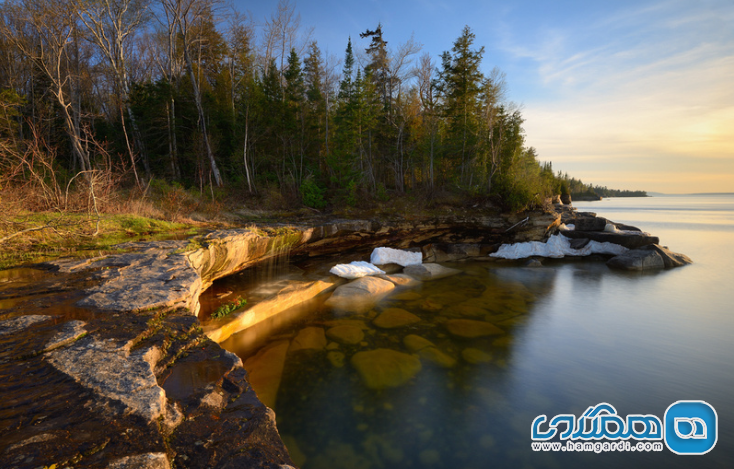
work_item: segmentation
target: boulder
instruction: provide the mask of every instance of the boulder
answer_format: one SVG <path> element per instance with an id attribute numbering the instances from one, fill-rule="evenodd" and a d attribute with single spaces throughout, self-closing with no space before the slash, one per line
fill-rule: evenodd
<path id="1" fill-rule="evenodd" d="M 389 387 L 396 387 L 406 383 L 421 370 L 421 362 L 416 356 L 389 349 L 378 349 L 356 353 L 351 360 L 351 364 L 357 371 L 367 387 L 373 389 L 381 389 Z"/>
<path id="2" fill-rule="evenodd" d="M 425 281 L 438 279 L 454 275 L 461 273 L 461 271 L 453 268 L 445 267 L 439 264 L 431 263 L 424 264 L 407 266 L 403 272 L 408 275 L 419 280 Z"/>
<path id="3" fill-rule="evenodd" d="M 419 317 L 401 308 L 388 308 L 381 313 L 378 317 L 374 319 L 373 324 L 378 327 L 385 329 L 389 329 L 401 327 L 422 321 Z"/>
<path id="4" fill-rule="evenodd" d="M 332 295 L 325 303 L 326 306 L 342 311 L 357 313 L 362 313 L 367 311 L 392 290 L 396 287 L 392 282 L 373 277 L 363 277 L 337 288 Z"/>
<path id="5" fill-rule="evenodd" d="M 291 343 L 289 350 L 289 352 L 293 352 L 301 350 L 321 350 L 326 346 L 327 342 L 323 327 L 308 327 L 301 330 Z"/>
<path id="6" fill-rule="evenodd" d="M 331 328 L 326 331 L 326 335 L 332 340 L 344 345 L 353 345 L 362 341 L 364 337 L 364 333 L 361 328 L 355 325 L 338 325 Z"/>
<path id="7" fill-rule="evenodd" d="M 504 331 L 496 326 L 488 322 L 464 319 L 453 319 L 445 322 L 445 326 L 449 333 L 457 337 L 466 338 L 473 338 L 486 336 L 499 335 L 504 333 Z"/>
<path id="8" fill-rule="evenodd" d="M 673 252 L 664 247 L 655 244 L 642 247 L 628 252 L 610 259 L 606 264 L 611 268 L 625 270 L 638 271 L 657 270 L 665 268 L 673 268 L 692 263 L 691 259 L 684 255 Z"/>
<path id="9" fill-rule="evenodd" d="M 636 249 L 614 257 L 606 263 L 610 268 L 622 270 L 638 271 L 659 270 L 665 267 L 663 259 L 657 252 L 646 250 Z"/>
<path id="10" fill-rule="evenodd" d="M 670 251 L 668 248 L 655 244 L 639 248 L 642 250 L 654 251 L 660 255 L 663 260 L 665 268 L 669 268 L 678 267 L 694 263 L 688 256 Z"/>

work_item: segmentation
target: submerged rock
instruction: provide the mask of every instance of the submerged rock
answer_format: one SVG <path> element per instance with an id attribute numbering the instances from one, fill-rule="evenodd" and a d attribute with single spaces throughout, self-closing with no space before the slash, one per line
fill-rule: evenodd
<path id="1" fill-rule="evenodd" d="M 407 291 L 400 293 L 394 294 L 390 296 L 390 299 L 402 301 L 416 301 L 424 297 L 419 293 L 411 291 Z"/>
<path id="2" fill-rule="evenodd" d="M 326 306 L 339 310 L 348 312 L 361 313 L 365 312 L 372 308 L 376 303 L 394 289 L 395 285 L 391 282 L 373 277 L 363 277 L 337 288 L 332 295 L 325 303 Z"/>
<path id="3" fill-rule="evenodd" d="M 463 338 L 473 338 L 486 336 L 499 335 L 504 333 L 504 331 L 496 326 L 488 322 L 464 319 L 453 319 L 445 322 L 445 326 L 449 333 L 455 336 Z"/>
<path id="4" fill-rule="evenodd" d="M 275 404 L 278 391 L 280 384 L 287 352 L 289 348 L 289 340 L 282 340 L 260 350 L 256 355 L 249 358 L 245 361 L 244 366 L 248 373 L 249 381 L 261 402 L 267 406 L 272 408 Z"/>
<path id="5" fill-rule="evenodd" d="M 323 327 L 308 327 L 301 330 L 293 340 L 288 351 L 293 352 L 306 349 L 311 350 L 321 350 L 326 346 L 327 342 Z"/>
<path id="6" fill-rule="evenodd" d="M 457 304 L 446 309 L 446 313 L 454 315 L 454 314 L 462 316 L 475 317 L 484 316 L 488 314 L 488 311 L 484 308 L 482 303 L 472 302 L 462 302 L 464 303 Z"/>
<path id="7" fill-rule="evenodd" d="M 376 277 L 392 282 L 397 287 L 415 287 L 423 283 L 408 275 L 404 274 L 394 274 L 390 275 L 379 275 Z"/>
<path id="8" fill-rule="evenodd" d="M 388 308 L 381 313 L 378 317 L 374 319 L 373 324 L 378 327 L 388 329 L 396 328 L 416 323 L 421 321 L 421 318 L 401 308 Z"/>
<path id="9" fill-rule="evenodd" d="M 345 354 L 342 352 L 333 350 L 327 353 L 327 358 L 333 367 L 340 368 L 344 367 L 345 358 Z"/>
<path id="10" fill-rule="evenodd" d="M 431 347 L 435 346 L 432 342 L 424 338 L 414 334 L 411 334 L 403 338 L 403 342 L 406 347 L 409 350 L 414 353 L 419 351 L 427 347 Z"/>
<path id="11" fill-rule="evenodd" d="M 431 346 L 432 347 L 426 347 L 420 350 L 419 353 L 420 358 L 428 361 L 438 366 L 445 368 L 450 368 L 456 365 L 456 360 L 452 357 L 439 350 L 435 347 Z"/>
<path id="12" fill-rule="evenodd" d="M 427 264 L 415 265 L 411 265 L 406 267 L 403 272 L 408 275 L 422 281 L 434 280 L 462 273 L 460 270 L 447 267 L 433 263 L 425 263 Z"/>
<path id="13" fill-rule="evenodd" d="M 355 325 L 338 325 L 327 330 L 326 335 L 334 341 L 344 345 L 353 345 L 362 341 L 364 337 L 364 333 L 360 327 Z"/>
<path id="14" fill-rule="evenodd" d="M 491 362 L 493 356 L 479 349 L 473 348 L 467 348 L 462 351 L 462 357 L 467 363 L 474 364 L 486 363 Z"/>
<path id="15" fill-rule="evenodd" d="M 352 358 L 350 363 L 357 370 L 365 385 L 372 389 L 382 389 L 388 387 L 396 387 L 406 383 L 421 370 L 421 362 L 416 356 L 389 349 L 378 349 L 356 353 Z"/>

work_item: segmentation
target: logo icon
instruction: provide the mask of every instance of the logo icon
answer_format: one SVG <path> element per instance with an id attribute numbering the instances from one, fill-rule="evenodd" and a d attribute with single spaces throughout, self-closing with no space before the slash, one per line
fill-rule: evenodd
<path id="1" fill-rule="evenodd" d="M 718 417 L 714 407 L 704 401 L 688 400 L 681 400 L 674 403 L 667 408 L 664 418 L 665 426 L 664 437 L 665 443 L 669 450 L 680 455 L 700 455 L 708 453 L 716 444 L 718 437 Z"/>

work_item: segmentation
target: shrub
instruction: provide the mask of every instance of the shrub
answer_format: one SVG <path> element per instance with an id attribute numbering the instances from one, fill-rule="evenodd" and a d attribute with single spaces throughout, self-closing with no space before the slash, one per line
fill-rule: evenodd
<path id="1" fill-rule="evenodd" d="M 317 209 L 321 209 L 326 206 L 326 202 L 324 199 L 325 190 L 317 184 L 311 176 L 304 179 L 300 187 L 300 191 L 302 199 L 302 203 L 306 206 Z"/>
<path id="2" fill-rule="evenodd" d="M 213 318 L 222 318 L 230 314 L 245 305 L 248 302 L 244 299 L 239 297 L 233 302 L 222 305 L 213 312 L 211 316 Z"/>

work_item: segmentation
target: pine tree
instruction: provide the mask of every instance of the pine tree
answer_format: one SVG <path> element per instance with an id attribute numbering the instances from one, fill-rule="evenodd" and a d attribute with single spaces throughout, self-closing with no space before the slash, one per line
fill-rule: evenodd
<path id="1" fill-rule="evenodd" d="M 444 114 L 449 124 L 449 134 L 450 156 L 457 160 L 461 168 L 461 182 L 467 184 L 471 182 L 471 175 L 469 168 L 472 159 L 476 154 L 478 142 L 478 132 L 480 113 L 480 99 L 483 76 L 479 69 L 484 51 L 483 47 L 473 51 L 472 47 L 475 37 L 468 26 L 465 26 L 460 37 L 455 41 L 451 52 L 446 51 L 441 56 L 442 68 L 439 72 L 439 89 L 443 98 Z"/>

